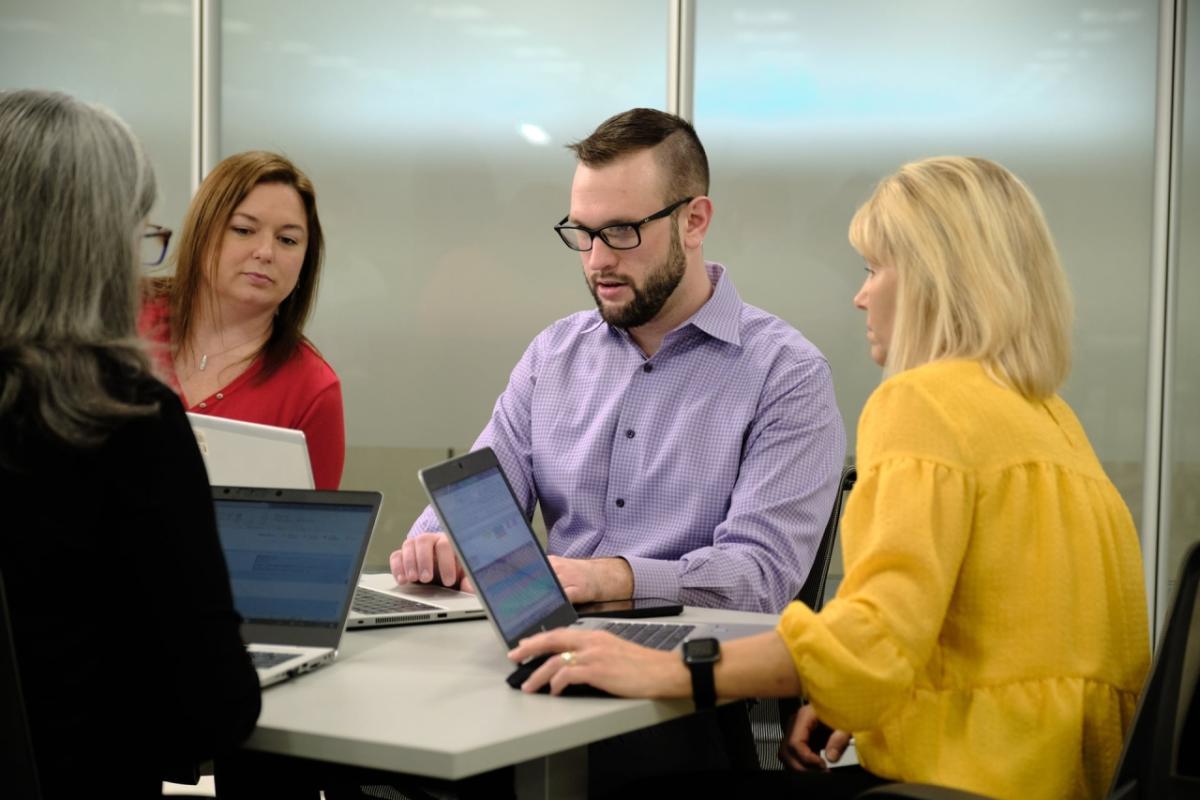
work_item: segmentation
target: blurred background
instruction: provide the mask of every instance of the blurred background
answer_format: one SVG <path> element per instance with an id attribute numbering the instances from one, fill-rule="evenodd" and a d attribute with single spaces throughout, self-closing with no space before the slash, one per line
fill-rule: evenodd
<path id="1" fill-rule="evenodd" d="M 343 488 L 381 489 L 387 498 L 368 564 L 381 568 L 424 504 L 415 470 L 470 446 L 525 346 L 547 323 L 590 305 L 577 256 L 562 246 L 550 228 L 566 211 L 574 160 L 563 145 L 586 136 L 603 118 L 636 105 L 669 109 L 668 77 L 681 67 L 689 77 L 682 100 L 710 154 L 715 217 L 705 256 L 726 264 L 742 298 L 793 323 L 828 356 L 852 451 L 857 415 L 881 374 L 866 356 L 863 318 L 850 304 L 864 272 L 845 235 L 849 219 L 877 181 L 905 161 L 937 154 L 980 155 L 1000 161 L 1024 179 L 1044 206 L 1078 302 L 1074 372 L 1064 392 L 1141 527 L 1150 588 L 1164 601 L 1185 546 L 1200 537 L 1200 327 L 1200 199 L 1199 34 L 1183 24 L 1184 3 L 1143 0 L 1011 0 L 1003 4 L 971 0 L 693 0 L 611 0 L 604 4 L 539 0 L 492 2 L 261 0 L 4 0 L 0 7 L 0 88 L 56 88 L 115 109 L 144 140 L 156 166 L 161 196 L 152 220 L 178 230 L 202 151 L 196 114 L 208 120 L 208 164 L 251 147 L 278 150 L 296 161 L 315 180 L 328 250 L 319 303 L 309 334 L 343 379 L 349 452 Z M 203 33 L 208 62 L 195 58 L 203 11 L 216 23 Z M 672 5 L 693 16 L 694 26 L 675 26 Z M 193 88 L 200 72 L 212 84 L 206 100 Z M 690 45 L 674 64 L 672 40 Z M 1177 91 L 1173 118 L 1161 107 Z"/>

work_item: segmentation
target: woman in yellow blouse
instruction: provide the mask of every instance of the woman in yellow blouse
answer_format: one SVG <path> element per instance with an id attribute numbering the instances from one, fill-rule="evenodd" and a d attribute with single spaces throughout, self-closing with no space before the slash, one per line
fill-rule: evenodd
<path id="1" fill-rule="evenodd" d="M 690 697 L 708 669 L 720 697 L 807 696 L 783 755 L 789 766 L 816 772 L 782 777 L 817 791 L 836 789 L 813 734 L 818 720 L 836 730 L 825 752 L 834 761 L 852 731 L 865 776 L 939 784 L 1006 798 L 1095 798 L 1106 791 L 1149 664 L 1147 613 L 1137 535 L 1129 511 L 1104 472 L 1073 412 L 1056 393 L 1069 371 L 1071 304 L 1065 277 L 1039 206 L 1026 187 L 1002 166 L 979 158 L 942 157 L 908 164 L 882 182 L 851 222 L 850 241 L 867 262 L 867 278 L 853 302 L 865 312 L 871 357 L 884 368 L 885 379 L 869 399 L 858 422 L 857 479 L 842 525 L 846 573 L 835 598 L 818 614 L 797 602 L 785 609 L 776 632 L 724 643 L 714 666 L 686 665 L 677 654 L 645 650 L 603 633 L 558 630 L 528 639 L 509 655 L 515 660 L 556 652 L 523 686 L 528 691 L 583 682 L 628 697 Z"/>

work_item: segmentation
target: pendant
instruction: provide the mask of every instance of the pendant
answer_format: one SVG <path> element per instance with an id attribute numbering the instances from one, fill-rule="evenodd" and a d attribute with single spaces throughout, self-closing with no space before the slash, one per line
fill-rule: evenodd
<path id="1" fill-rule="evenodd" d="M 206 369 L 208 358 L 208 354 L 202 354 L 202 355 L 199 361 L 198 368 L 199 371 L 203 371 Z"/>

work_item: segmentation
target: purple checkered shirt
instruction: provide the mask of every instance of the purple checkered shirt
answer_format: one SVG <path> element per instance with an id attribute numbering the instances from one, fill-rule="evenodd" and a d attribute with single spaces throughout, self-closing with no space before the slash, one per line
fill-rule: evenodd
<path id="1" fill-rule="evenodd" d="M 818 349 L 784 321 L 742 302 L 722 265 L 706 264 L 715 289 L 705 306 L 665 337 L 658 352 L 648 360 L 626 332 L 603 322 L 598 311 L 579 312 L 557 322 L 536 337 L 514 369 L 488 424 L 473 446 L 492 446 L 528 518 L 539 500 L 548 530 L 548 552 L 570 558 L 623 556 L 633 570 L 635 597 L 665 597 L 690 605 L 777 612 L 793 599 L 808 574 L 833 502 L 845 450 L 844 427 L 836 404 L 828 363 Z M 410 535 L 441 529 L 434 512 L 428 507 L 413 525 Z"/>

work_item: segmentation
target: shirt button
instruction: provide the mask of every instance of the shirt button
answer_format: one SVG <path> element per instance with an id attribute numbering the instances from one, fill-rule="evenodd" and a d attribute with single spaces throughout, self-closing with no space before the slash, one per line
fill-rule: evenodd
<path id="1" fill-rule="evenodd" d="M 219 400 L 223 399 L 223 393 L 218 392 L 215 396 L 217 400 Z"/>
<path id="2" fill-rule="evenodd" d="M 653 365 L 649 363 L 645 363 L 642 368 L 645 373 L 649 373 L 653 371 Z"/>
<path id="3" fill-rule="evenodd" d="M 202 402 L 199 403 L 199 407 L 202 408 L 202 409 L 207 407 L 207 403 L 202 401 Z"/>
<path id="4" fill-rule="evenodd" d="M 631 439 L 635 437 L 635 432 L 633 429 L 630 429 L 626 430 L 625 434 L 627 438 Z"/>
<path id="5" fill-rule="evenodd" d="M 617 499 L 616 499 L 615 503 L 618 508 L 623 508 L 625 504 L 625 500 L 619 498 Z"/>

